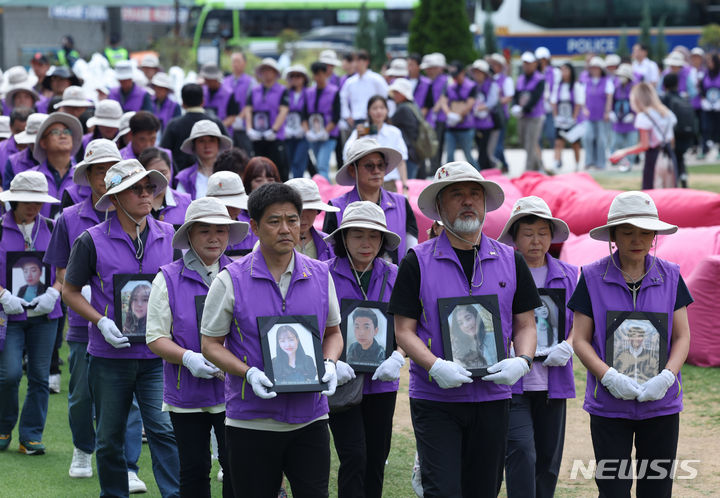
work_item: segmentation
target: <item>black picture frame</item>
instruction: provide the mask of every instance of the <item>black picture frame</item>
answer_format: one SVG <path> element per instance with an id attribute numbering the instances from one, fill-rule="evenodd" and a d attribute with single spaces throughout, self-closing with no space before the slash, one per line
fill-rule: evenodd
<path id="1" fill-rule="evenodd" d="M 194 301 L 196 313 L 196 317 L 198 334 L 201 344 L 202 342 L 201 325 L 204 308 L 207 295 L 203 294 L 204 295 L 197 295 L 194 297 Z"/>
<path id="2" fill-rule="evenodd" d="M 619 372 L 628 376 L 640 384 L 659 374 L 665 367 L 668 356 L 668 313 L 633 311 L 608 311 L 606 317 L 606 341 L 605 362 Z M 639 338 L 642 342 L 636 342 Z"/>
<path id="3" fill-rule="evenodd" d="M 147 293 L 148 297 L 156 274 L 139 273 L 141 274 L 113 274 L 114 321 L 119 330 L 127 337 L 131 343 L 145 343 L 146 322 L 147 312 L 147 305 L 145 305 L 145 315 L 139 319 L 136 316 L 128 317 L 128 314 L 132 312 L 130 300 L 135 292 L 135 287 L 147 287 Z M 144 290 L 137 290 L 138 293 Z"/>
<path id="4" fill-rule="evenodd" d="M 237 260 L 252 252 L 252 249 L 234 249 L 232 250 L 227 250 L 225 251 L 225 255 L 229 257 L 233 260 Z"/>
<path id="5" fill-rule="evenodd" d="M 480 295 L 438 299 L 438 307 L 443 341 L 444 359 L 458 363 L 469 371 L 472 377 L 481 377 L 487 375 L 487 368 L 493 364 L 506 358 L 506 351 L 503 338 L 502 325 L 497 295 Z M 465 319 L 458 314 L 464 311 L 476 320 L 474 334 L 468 334 L 463 331 L 460 322 Z M 492 324 L 492 331 L 487 331 L 487 323 Z M 477 336 L 482 333 L 484 336 L 481 343 Z M 463 358 L 459 357 L 460 350 L 465 352 Z M 481 318 L 481 324 L 477 325 L 477 318 Z M 476 329 L 481 325 L 484 332 Z M 464 307 L 460 310 L 455 310 L 459 307 Z"/>
<path id="6" fill-rule="evenodd" d="M 51 268 L 49 264 L 43 262 L 45 251 L 6 251 L 6 286 L 14 296 L 20 297 L 29 302 L 34 299 L 26 294 L 29 286 L 33 285 L 37 286 L 35 297 L 44 293 L 51 284 L 52 280 Z M 27 316 L 39 316 L 33 310 L 34 307 L 26 307 Z M 30 270 L 31 266 L 35 266 L 40 270 Z M 29 268 L 25 271 L 25 266 Z"/>
<path id="7" fill-rule="evenodd" d="M 325 373 L 320 334 L 317 317 L 313 315 L 289 315 L 287 316 L 272 316 L 258 317 L 257 321 L 264 364 L 264 372 L 273 384 L 270 390 L 279 393 L 318 392 L 326 389 L 328 384 L 321 381 Z M 295 342 L 299 343 L 296 349 L 310 359 L 303 360 L 303 367 L 293 368 L 294 372 L 288 371 L 290 367 L 284 368 L 282 354 L 287 358 L 287 353 L 278 351 L 280 339 L 277 335 L 290 333 L 290 329 L 295 335 Z"/>
<path id="8" fill-rule="evenodd" d="M 343 352 L 340 359 L 348 364 L 357 372 L 374 373 L 378 366 L 391 355 L 395 349 L 394 330 L 394 321 L 386 315 L 388 303 L 377 301 L 369 301 L 353 299 L 342 299 L 340 308 L 341 312 L 341 331 L 344 343 Z M 356 320 L 366 323 L 370 327 L 374 326 L 374 322 L 377 321 L 377 332 L 372 336 L 373 343 L 366 349 L 357 339 L 354 327 L 350 325 Z M 363 310 L 358 314 L 363 316 L 356 316 L 357 310 Z M 372 318 L 371 313 L 376 318 Z"/>
<path id="9" fill-rule="evenodd" d="M 537 290 L 543 305 L 534 310 L 537 333 L 537 346 L 534 361 L 544 361 L 552 347 L 565 339 L 566 321 L 566 290 L 563 288 L 538 288 Z M 547 317 L 542 317 L 544 307 L 547 311 Z M 545 328 L 541 327 L 542 321 L 540 320 L 545 320 Z"/>

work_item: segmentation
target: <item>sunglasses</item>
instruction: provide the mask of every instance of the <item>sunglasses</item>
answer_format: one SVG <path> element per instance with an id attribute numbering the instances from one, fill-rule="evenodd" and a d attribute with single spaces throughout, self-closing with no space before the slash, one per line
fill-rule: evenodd
<path id="1" fill-rule="evenodd" d="M 138 197 L 142 195 L 143 191 L 151 195 L 155 193 L 157 186 L 154 184 L 148 184 L 144 186 L 136 184 L 128 188 L 127 190 L 133 193 Z"/>
<path id="2" fill-rule="evenodd" d="M 377 169 L 381 171 L 385 171 L 387 168 L 387 164 L 384 162 L 365 162 L 367 163 L 359 164 L 359 166 L 364 168 L 367 172 L 372 172 Z"/>
<path id="3" fill-rule="evenodd" d="M 49 130 L 45 136 L 49 135 L 54 136 L 66 135 L 68 136 L 72 135 L 72 131 L 70 129 L 66 128 L 62 129 L 56 129 Z"/>

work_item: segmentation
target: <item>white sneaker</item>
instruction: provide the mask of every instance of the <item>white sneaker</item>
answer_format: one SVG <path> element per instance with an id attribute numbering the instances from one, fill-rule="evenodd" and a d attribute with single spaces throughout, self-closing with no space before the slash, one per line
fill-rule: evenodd
<path id="1" fill-rule="evenodd" d="M 224 474 L 223 470 L 224 469 L 220 468 L 217 475 L 217 479 L 219 482 L 223 482 Z"/>
<path id="2" fill-rule="evenodd" d="M 143 493 L 147 492 L 147 488 L 144 482 L 138 477 L 136 473 L 132 471 L 128 471 L 128 483 L 129 493 L 132 494 Z"/>
<path id="3" fill-rule="evenodd" d="M 91 462 L 92 454 L 86 453 L 78 448 L 74 448 L 73 456 L 69 470 L 69 476 L 73 478 L 88 478 L 93 476 Z"/>
<path id="4" fill-rule="evenodd" d="M 50 394 L 51 393 L 55 394 L 60 393 L 61 389 L 60 385 L 61 381 L 60 374 L 50 374 L 48 380 Z"/>

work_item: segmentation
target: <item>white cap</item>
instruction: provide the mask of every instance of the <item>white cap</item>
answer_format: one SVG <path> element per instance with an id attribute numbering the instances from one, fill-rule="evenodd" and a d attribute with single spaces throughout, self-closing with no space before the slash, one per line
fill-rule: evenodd
<path id="1" fill-rule="evenodd" d="M 541 46 L 536 49 L 534 53 L 536 59 L 549 59 L 551 58 L 551 54 L 548 48 L 543 46 Z"/>
<path id="2" fill-rule="evenodd" d="M 391 61 L 390 66 L 385 72 L 386 76 L 393 77 L 400 77 L 407 78 L 408 74 L 408 64 L 406 59 L 402 58 L 397 58 Z"/>
<path id="3" fill-rule="evenodd" d="M 527 51 L 523 53 L 521 57 L 521 61 L 525 63 L 532 63 L 536 62 L 536 58 L 534 54 L 531 52 Z"/>

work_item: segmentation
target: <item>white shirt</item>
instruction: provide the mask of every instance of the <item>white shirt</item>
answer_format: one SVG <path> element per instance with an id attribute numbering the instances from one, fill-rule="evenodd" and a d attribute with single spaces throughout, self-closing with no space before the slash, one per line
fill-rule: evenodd
<path id="1" fill-rule="evenodd" d="M 195 185 L 196 199 L 198 199 L 206 196 L 208 181 L 209 177 L 204 175 L 198 170 L 195 181 Z M 185 189 L 181 183 L 178 183 L 176 190 L 183 193 L 188 193 Z"/>
<path id="2" fill-rule="evenodd" d="M 555 117 L 555 126 L 564 129 L 571 128 L 575 121 L 573 118 L 574 110 L 574 106 L 567 106 L 571 99 L 569 83 L 562 82 L 554 87 L 550 100 L 551 104 L 558 105 L 557 115 Z M 575 82 L 573 88 L 573 97 L 574 105 L 584 106 L 585 102 L 585 97 L 584 86 L 579 82 Z"/>
<path id="3" fill-rule="evenodd" d="M 369 69 L 361 76 L 357 73 L 346 80 L 340 92 L 341 110 L 341 118 L 344 120 L 351 117 L 354 121 L 367 119 L 367 104 L 371 97 L 375 95 L 380 95 L 387 98 L 388 92 L 388 86 L 384 78 L 377 73 Z"/>
<path id="4" fill-rule="evenodd" d="M 501 97 L 510 97 L 514 96 L 515 92 L 515 87 L 513 79 L 510 77 L 506 77 L 502 85 Z M 501 74 L 497 74 L 493 76 L 495 80 L 499 80 Z"/>
<path id="5" fill-rule="evenodd" d="M 392 148 L 400 152 L 403 160 L 407 162 L 408 154 L 407 147 L 402 136 L 402 132 L 398 128 L 393 125 L 385 123 L 379 130 L 377 134 L 366 136 L 376 139 L 380 146 Z M 347 161 L 347 152 L 351 144 L 358 139 L 357 131 L 355 128 L 346 142 L 343 151 L 343 158 Z M 397 168 L 384 176 L 384 181 L 401 180 Z"/>
<path id="6" fill-rule="evenodd" d="M 639 130 L 650 130 L 650 148 L 660 146 L 664 142 L 668 142 L 674 139 L 674 126 L 677 122 L 677 118 L 670 110 L 666 116 L 662 116 L 659 112 L 654 109 L 649 109 L 645 111 L 638 113 L 635 120 L 635 128 Z"/>
<path id="7" fill-rule="evenodd" d="M 643 77 L 643 81 L 652 85 L 656 85 L 659 81 L 660 72 L 657 64 L 648 58 L 645 58 L 641 63 L 636 60 L 633 60 L 632 65 L 633 72 L 641 74 Z"/>

